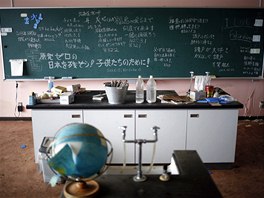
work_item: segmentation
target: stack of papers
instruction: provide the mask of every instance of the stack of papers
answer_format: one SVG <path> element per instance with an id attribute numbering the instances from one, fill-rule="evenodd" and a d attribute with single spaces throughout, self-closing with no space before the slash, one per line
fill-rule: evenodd
<path id="1" fill-rule="evenodd" d="M 159 94 L 158 99 L 160 99 L 162 103 L 180 104 L 186 104 L 193 103 L 193 102 L 190 97 L 186 96 L 180 96 L 176 94 L 169 94 L 165 95 L 160 95 Z"/>

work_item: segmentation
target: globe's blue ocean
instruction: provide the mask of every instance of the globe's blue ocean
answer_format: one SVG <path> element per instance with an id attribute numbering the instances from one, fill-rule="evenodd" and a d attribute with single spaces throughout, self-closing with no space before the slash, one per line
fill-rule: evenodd
<path id="1" fill-rule="evenodd" d="M 79 177 L 84 178 L 88 178 L 101 171 L 105 164 L 107 159 L 107 144 L 102 134 L 99 130 L 92 126 L 87 124 L 78 123 L 74 123 L 65 126 L 60 129 L 57 134 L 53 145 L 52 146 L 53 151 L 60 150 L 53 154 L 53 155 L 48 161 L 50 167 L 60 174 L 66 176 Z"/>

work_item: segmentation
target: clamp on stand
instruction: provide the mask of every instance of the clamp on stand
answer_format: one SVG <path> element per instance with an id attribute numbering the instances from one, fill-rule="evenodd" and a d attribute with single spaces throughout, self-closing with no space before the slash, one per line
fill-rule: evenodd
<path id="1" fill-rule="evenodd" d="M 124 143 L 131 143 L 138 144 L 139 148 L 139 153 L 138 166 L 137 175 L 133 177 L 133 180 L 136 182 L 142 182 L 146 180 L 147 178 L 142 172 L 142 144 L 145 143 L 154 143 L 158 141 L 158 137 L 157 132 L 160 128 L 156 126 L 152 127 L 154 139 L 152 140 L 140 139 L 130 140 L 126 140 L 126 132 L 127 126 L 123 126 L 121 127 L 122 133 L 122 137 Z"/>

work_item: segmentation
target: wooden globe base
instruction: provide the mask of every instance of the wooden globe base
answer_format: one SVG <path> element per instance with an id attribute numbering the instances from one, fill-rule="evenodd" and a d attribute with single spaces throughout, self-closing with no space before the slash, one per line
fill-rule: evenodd
<path id="1" fill-rule="evenodd" d="M 99 185 L 96 181 L 92 180 L 88 181 L 78 182 L 70 182 L 65 184 L 64 191 L 64 196 L 67 198 L 74 198 L 87 197 L 91 197 L 95 195 L 99 190 Z"/>

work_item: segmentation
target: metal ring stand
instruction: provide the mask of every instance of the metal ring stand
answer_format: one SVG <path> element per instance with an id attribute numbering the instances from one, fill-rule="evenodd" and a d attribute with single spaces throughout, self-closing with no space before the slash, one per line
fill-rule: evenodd
<path id="1" fill-rule="evenodd" d="M 145 143 L 154 143 L 158 141 L 158 137 L 157 132 L 160 128 L 156 126 L 152 127 L 152 130 L 154 130 L 153 135 L 154 135 L 154 139 L 152 140 L 140 139 L 130 140 L 126 140 L 126 131 L 127 127 L 126 126 L 122 126 L 121 128 L 122 130 L 122 134 L 123 142 L 126 143 L 131 143 L 138 144 L 139 148 L 139 155 L 138 164 L 137 175 L 133 177 L 133 180 L 136 182 L 142 182 L 146 180 L 147 178 L 142 172 L 142 144 Z"/>

